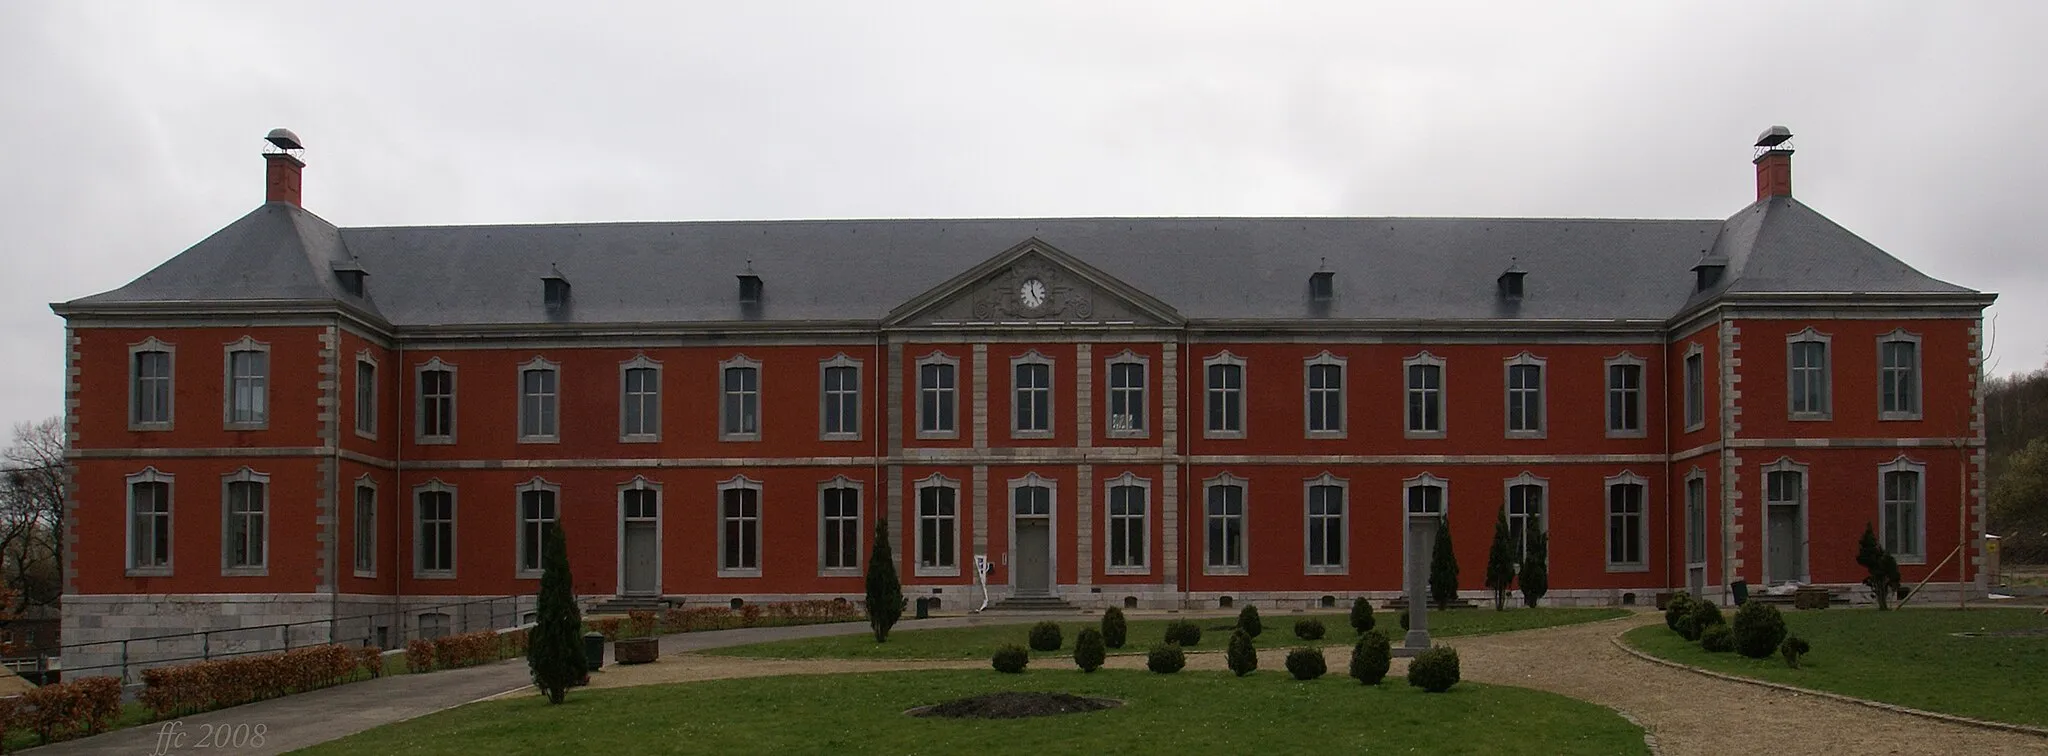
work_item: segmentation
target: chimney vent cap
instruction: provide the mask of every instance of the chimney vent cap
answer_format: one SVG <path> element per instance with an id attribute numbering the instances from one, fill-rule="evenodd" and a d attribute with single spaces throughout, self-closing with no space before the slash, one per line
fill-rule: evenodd
<path id="1" fill-rule="evenodd" d="M 1776 147 L 1790 140 L 1794 136 L 1788 127 L 1781 125 L 1774 125 L 1761 132 L 1754 146 L 1768 148 Z"/>
<path id="2" fill-rule="evenodd" d="M 301 141 L 297 135 L 289 129 L 280 127 L 272 129 L 266 136 L 266 140 L 279 149 L 287 151 L 304 149 Z"/>

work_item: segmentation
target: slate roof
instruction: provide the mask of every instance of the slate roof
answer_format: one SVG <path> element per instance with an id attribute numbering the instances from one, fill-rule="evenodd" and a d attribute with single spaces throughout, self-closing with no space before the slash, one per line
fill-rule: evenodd
<path id="1" fill-rule="evenodd" d="M 1394 320 L 1666 320 L 1706 297 L 1732 292 L 1976 294 L 1921 274 L 1788 196 L 1759 201 L 1726 220 L 1487 219 L 1481 218 L 1107 218 L 750 221 L 337 228 L 299 207 L 270 202 L 121 289 L 57 305 L 59 313 L 132 303 L 257 300 L 345 300 L 398 326 L 622 323 L 879 321 L 903 303 L 1028 239 L 1036 239 L 1162 301 L 1190 320 L 1327 319 Z M 1692 266 L 1708 253 L 1729 261 L 1722 290 L 1694 296 Z M 543 303 L 540 279 L 556 268 L 571 283 L 573 308 L 552 318 Z M 350 264 L 369 272 L 369 299 L 352 298 L 335 283 L 332 269 Z M 735 276 L 749 268 L 763 279 L 767 293 L 759 308 L 741 308 Z M 1337 298 L 1325 306 L 1309 302 L 1308 279 L 1319 268 L 1335 272 Z M 1528 272 L 1521 302 L 1502 302 L 1495 279 L 1512 265 Z"/>

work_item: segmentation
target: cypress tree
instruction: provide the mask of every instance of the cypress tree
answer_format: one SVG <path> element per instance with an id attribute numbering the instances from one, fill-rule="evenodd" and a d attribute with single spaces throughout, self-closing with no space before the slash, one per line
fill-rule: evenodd
<path id="1" fill-rule="evenodd" d="M 1374 629 L 1376 622 L 1370 602 L 1365 597 L 1355 597 L 1350 611 L 1349 622 L 1357 634 L 1362 635 Z"/>
<path id="2" fill-rule="evenodd" d="M 1237 623 L 1236 628 L 1245 632 L 1248 636 L 1255 638 L 1262 633 L 1262 622 L 1256 607 L 1252 605 L 1247 605 L 1241 610 Z"/>
<path id="3" fill-rule="evenodd" d="M 1232 633 L 1227 649 L 1226 658 L 1229 669 L 1238 677 L 1242 677 L 1254 671 L 1258 667 L 1257 653 L 1251 636 L 1242 626 Z"/>
<path id="4" fill-rule="evenodd" d="M 1527 606 L 1534 607 L 1547 592 L 1548 587 L 1547 568 L 1547 536 L 1540 524 L 1532 519 L 1529 526 L 1528 543 L 1521 567 L 1519 578 L 1520 588 Z"/>
<path id="5" fill-rule="evenodd" d="M 1487 565 L 1485 580 L 1486 587 L 1492 591 L 1496 610 L 1503 610 L 1506 599 L 1516 575 L 1512 552 L 1509 527 L 1505 515 L 1505 509 L 1501 509 L 1497 515 L 1496 525 Z"/>
<path id="6" fill-rule="evenodd" d="M 1459 568 L 1454 551 L 1448 518 L 1444 517 L 1438 528 L 1429 577 L 1429 593 L 1440 608 L 1448 608 L 1449 603 L 1457 598 L 1459 575 Z"/>
<path id="7" fill-rule="evenodd" d="M 588 673 L 582 638 L 582 620 L 574 597 L 564 532 L 558 521 L 549 525 L 543 540 L 543 575 L 536 603 L 536 625 L 529 630 L 527 657 L 533 682 L 547 697 L 551 704 L 562 704 L 568 687 L 586 680 Z"/>
<path id="8" fill-rule="evenodd" d="M 903 615 L 904 599 L 889 540 L 886 516 L 877 520 L 874 544 L 869 560 L 866 576 L 866 601 L 870 624 L 877 644 L 885 642 L 892 627 Z"/>
<path id="9" fill-rule="evenodd" d="M 1862 582 L 1873 589 L 1879 610 L 1888 610 L 1892 593 L 1902 581 L 1896 558 L 1879 544 L 1872 526 L 1867 523 L 1865 532 L 1861 536 L 1856 562 L 1867 570 L 1868 575 Z"/>

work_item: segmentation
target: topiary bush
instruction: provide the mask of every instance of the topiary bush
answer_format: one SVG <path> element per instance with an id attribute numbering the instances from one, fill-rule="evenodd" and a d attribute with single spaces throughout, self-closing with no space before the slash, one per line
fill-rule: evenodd
<path id="1" fill-rule="evenodd" d="M 1689 641 L 1698 641 L 1702 634 L 1702 629 L 1696 617 L 1689 613 L 1677 619 L 1674 630 L 1683 639 Z"/>
<path id="2" fill-rule="evenodd" d="M 1127 638 L 1127 623 L 1121 608 L 1112 607 L 1106 610 L 1101 622 L 1101 630 L 1106 648 L 1120 649 L 1125 645 Z"/>
<path id="3" fill-rule="evenodd" d="M 1074 652 L 1075 663 L 1085 673 L 1091 673 L 1102 666 L 1106 657 L 1103 634 L 1095 628 L 1085 628 L 1078 634 Z"/>
<path id="4" fill-rule="evenodd" d="M 1030 659 L 1029 652 L 1022 647 L 1010 644 L 998 648 L 992 656 L 991 661 L 992 667 L 998 672 L 1015 674 L 1023 672 L 1028 664 Z"/>
<path id="5" fill-rule="evenodd" d="M 1354 599 L 1349 616 L 1349 623 L 1354 629 L 1355 633 L 1361 636 L 1373 630 L 1376 624 L 1373 608 L 1370 602 L 1364 597 L 1359 597 Z"/>
<path id="6" fill-rule="evenodd" d="M 1202 633 L 1201 627 L 1193 621 L 1178 620 L 1168 624 L 1165 629 L 1164 642 L 1185 647 L 1194 647 L 1199 644 Z"/>
<path id="7" fill-rule="evenodd" d="M 1171 674 L 1180 671 L 1185 665 L 1186 661 L 1184 652 L 1178 644 L 1168 643 L 1163 645 L 1154 647 L 1148 654 L 1147 661 L 1147 668 L 1156 673 L 1163 674 Z"/>
<path id="8" fill-rule="evenodd" d="M 1327 672 L 1326 660 L 1320 648 L 1305 647 L 1292 650 L 1286 658 L 1286 668 L 1295 679 L 1304 681 L 1318 678 Z"/>
<path id="9" fill-rule="evenodd" d="M 1447 646 L 1436 646 L 1422 652 L 1410 661 L 1407 678 L 1410 685 L 1422 688 L 1427 692 L 1439 693 L 1447 691 L 1460 681 L 1460 668 L 1458 655 L 1454 648 Z"/>
<path id="10" fill-rule="evenodd" d="M 1782 614 L 1776 607 L 1752 600 L 1743 604 L 1736 612 L 1732 624 L 1734 650 L 1746 657 L 1757 659 L 1767 658 L 1777 652 L 1788 633 Z"/>
<path id="11" fill-rule="evenodd" d="M 1057 651 L 1063 646 L 1063 635 L 1061 629 L 1057 623 L 1049 621 L 1043 621 L 1033 625 L 1028 634 L 1028 642 L 1031 649 L 1043 652 Z"/>
<path id="12" fill-rule="evenodd" d="M 1294 626 L 1294 632 L 1298 638 L 1310 641 L 1321 640 L 1325 634 L 1325 627 L 1319 619 L 1308 618 L 1297 621 Z"/>
<path id="13" fill-rule="evenodd" d="M 1677 591 L 1667 604 L 1665 612 L 1665 620 L 1667 627 L 1675 632 L 1678 630 L 1678 620 L 1690 615 L 1694 607 L 1695 599 L 1686 591 Z"/>
<path id="14" fill-rule="evenodd" d="M 1696 601 L 1691 611 L 1691 615 L 1694 620 L 1699 632 L 1703 632 L 1709 627 L 1725 623 L 1725 618 L 1719 606 L 1711 601 Z M 1696 636 L 1688 640 L 1697 640 Z"/>
<path id="15" fill-rule="evenodd" d="M 1262 632 L 1262 622 L 1258 611 L 1255 606 L 1247 605 L 1241 610 L 1237 622 L 1236 629 L 1244 631 L 1250 638 L 1257 638 Z"/>
<path id="16" fill-rule="evenodd" d="M 1389 671 L 1392 657 L 1390 640 L 1382 633 L 1375 631 L 1367 631 L 1357 642 L 1353 648 L 1349 668 L 1350 676 L 1367 685 L 1379 685 Z"/>
<path id="17" fill-rule="evenodd" d="M 1799 669 L 1799 658 L 1810 651 L 1810 644 L 1805 640 L 1795 635 L 1788 635 L 1781 645 L 1780 652 L 1790 668 Z"/>
<path id="18" fill-rule="evenodd" d="M 1229 669 L 1238 677 L 1242 677 L 1256 670 L 1258 665 L 1257 653 L 1250 634 L 1243 627 L 1239 627 L 1230 637 L 1226 656 Z"/>
<path id="19" fill-rule="evenodd" d="M 1701 632 L 1699 640 L 1702 648 L 1706 651 L 1714 653 L 1722 653 L 1734 650 L 1736 646 L 1736 639 L 1734 631 L 1726 624 L 1710 626 Z"/>

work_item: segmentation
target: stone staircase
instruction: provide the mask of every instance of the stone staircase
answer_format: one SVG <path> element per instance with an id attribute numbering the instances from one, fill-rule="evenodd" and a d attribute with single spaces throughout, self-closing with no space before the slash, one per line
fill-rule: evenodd
<path id="1" fill-rule="evenodd" d="M 620 596 L 611 598 L 591 606 L 585 613 L 592 615 L 623 615 L 633 611 L 650 611 L 659 612 L 671 608 L 672 604 L 669 600 L 659 597 Z"/>
<path id="2" fill-rule="evenodd" d="M 1077 608 L 1058 598 L 1051 596 L 1012 596 L 990 606 L 989 611 L 1046 612 L 1074 612 Z"/>

